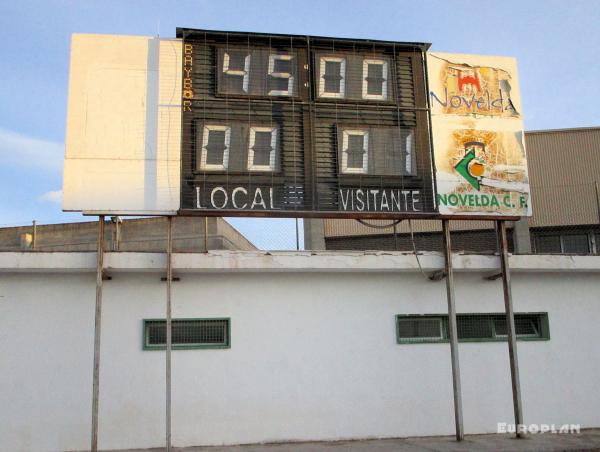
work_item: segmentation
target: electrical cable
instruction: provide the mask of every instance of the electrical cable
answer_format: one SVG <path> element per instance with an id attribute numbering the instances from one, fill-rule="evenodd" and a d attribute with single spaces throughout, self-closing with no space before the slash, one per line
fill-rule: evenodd
<path id="1" fill-rule="evenodd" d="M 403 220 L 396 220 L 393 222 L 387 225 L 376 225 L 370 224 L 364 220 L 360 219 L 356 219 L 356 221 L 365 226 L 370 227 L 376 229 L 386 229 L 394 226 L 400 223 Z"/>
<path id="2" fill-rule="evenodd" d="M 424 271 L 419 258 L 413 232 L 412 223 L 410 219 L 408 219 L 408 222 L 413 252 L 420 272 L 424 277 L 430 280 L 430 277 Z M 356 221 L 365 226 L 375 229 L 387 229 L 395 226 L 404 220 L 396 220 L 390 224 L 382 225 L 377 225 L 371 224 L 364 220 L 360 219 L 356 219 Z"/>
<path id="3" fill-rule="evenodd" d="M 409 228 L 413 250 L 419 269 L 422 275 L 429 280 L 429 275 L 426 274 L 423 269 L 417 252 L 412 225 L 412 223 L 410 219 L 408 219 Z"/>

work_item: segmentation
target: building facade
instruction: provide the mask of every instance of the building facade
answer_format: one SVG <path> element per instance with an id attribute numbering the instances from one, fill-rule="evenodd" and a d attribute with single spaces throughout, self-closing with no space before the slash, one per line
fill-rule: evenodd
<path id="1" fill-rule="evenodd" d="M 444 281 L 433 282 L 419 272 L 414 256 L 398 253 L 220 252 L 174 254 L 172 385 L 172 440 L 174 446 L 223 445 L 280 441 L 330 440 L 454 434 L 454 423 L 450 349 L 445 333 L 446 299 Z M 0 332 L 2 380 L 0 387 L 0 451 L 36 451 L 83 450 L 89 447 L 91 416 L 96 253 L 4 253 L 0 253 Z M 600 427 L 600 362 L 595 358 L 600 337 L 597 320 L 600 315 L 600 256 L 511 256 L 512 280 L 524 420 L 528 424 L 579 424 L 581 428 Z M 165 368 L 164 337 L 156 327 L 165 317 L 165 253 L 108 252 L 105 256 L 105 270 L 110 279 L 104 282 L 100 371 L 99 449 L 164 447 L 165 437 Z M 499 270 L 497 256 L 454 256 L 465 433 L 496 433 L 498 423 L 514 421 L 508 351 L 502 319 L 504 310 L 501 281 L 483 278 Z M 421 256 L 421 265 L 426 273 L 444 268 L 441 254 L 429 253 Z"/>

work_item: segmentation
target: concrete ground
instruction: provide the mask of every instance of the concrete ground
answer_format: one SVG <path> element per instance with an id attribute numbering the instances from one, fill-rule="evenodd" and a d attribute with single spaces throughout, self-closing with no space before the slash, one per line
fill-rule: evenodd
<path id="1" fill-rule="evenodd" d="M 343 452 L 409 452 L 438 451 L 443 452 L 466 451 L 537 451 L 600 451 L 600 429 L 587 429 L 578 434 L 531 434 L 523 439 L 517 439 L 511 434 L 467 435 L 464 441 L 456 442 L 453 437 L 426 437 L 393 439 L 320 442 L 289 443 L 231 446 L 214 446 L 178 448 L 172 448 L 178 452 Z M 139 449 L 135 452 L 155 452 L 163 449 Z"/>

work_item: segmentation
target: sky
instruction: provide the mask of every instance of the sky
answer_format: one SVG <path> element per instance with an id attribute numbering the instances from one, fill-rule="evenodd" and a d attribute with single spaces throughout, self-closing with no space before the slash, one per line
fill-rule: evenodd
<path id="1" fill-rule="evenodd" d="M 517 57 L 526 130 L 600 126 L 599 104 L 600 95 L 600 0 L 571 0 L 433 1 L 317 0 L 153 1 L 149 0 L 53 1 L 4 0 L 0 6 L 0 156 L 0 227 L 26 224 L 35 219 L 42 224 L 86 220 L 81 214 L 61 212 L 62 167 L 67 99 L 70 38 L 72 33 L 96 33 L 174 37 L 176 26 L 221 30 L 285 33 L 432 43 L 431 50 Z M 266 221 L 237 219 L 233 223 L 261 248 L 285 248 L 295 244 L 294 220 Z"/>

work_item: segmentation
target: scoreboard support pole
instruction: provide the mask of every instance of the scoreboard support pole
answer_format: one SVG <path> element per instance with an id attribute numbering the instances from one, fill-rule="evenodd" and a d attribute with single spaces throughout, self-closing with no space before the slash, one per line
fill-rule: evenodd
<path id="1" fill-rule="evenodd" d="M 451 245 L 451 240 L 449 226 L 449 220 L 443 218 L 442 222 L 446 281 L 448 312 L 448 322 L 451 358 L 452 369 L 453 389 L 456 440 L 461 442 L 464 438 L 464 434 L 460 369 L 459 363 L 458 344 L 455 300 Z"/>
<path id="2" fill-rule="evenodd" d="M 100 356 L 101 328 L 102 299 L 103 291 L 103 268 L 104 236 L 104 215 L 100 215 L 98 225 L 97 250 L 97 263 L 96 286 L 94 339 L 93 383 L 92 406 L 91 448 L 91 452 L 97 452 L 98 448 L 98 425 L 99 403 L 99 378 Z"/>
<path id="3" fill-rule="evenodd" d="M 172 272 L 172 233 L 173 223 L 172 216 L 168 216 L 167 229 L 167 253 L 166 272 L 167 270 L 166 280 L 166 348 L 165 346 L 166 356 L 165 362 L 166 366 L 166 402 L 165 406 L 166 434 L 166 451 L 171 452 L 171 361 L 172 339 L 172 311 L 171 294 Z"/>
<path id="4" fill-rule="evenodd" d="M 208 217 L 204 217 L 204 252 L 207 253 L 208 253 L 208 247 L 209 249 L 208 242 Z"/>
<path id="5" fill-rule="evenodd" d="M 502 220 L 497 220 L 497 228 L 499 235 L 502 281 L 505 307 L 507 330 L 512 389 L 514 412 L 516 438 L 524 438 L 524 434 L 520 428 L 523 422 L 519 370 L 518 366 L 516 336 L 515 324 L 512 298 L 508 252 L 506 225 L 506 221 Z"/>

